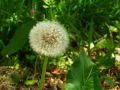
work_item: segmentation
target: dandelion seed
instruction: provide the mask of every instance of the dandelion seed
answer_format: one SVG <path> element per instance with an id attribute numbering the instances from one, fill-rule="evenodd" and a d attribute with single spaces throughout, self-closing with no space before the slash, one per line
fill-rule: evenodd
<path id="1" fill-rule="evenodd" d="M 48 56 L 55 57 L 60 55 L 65 52 L 66 49 L 69 43 L 69 40 L 68 35 L 64 27 L 57 22 L 53 21 L 44 21 L 40 22 L 34 26 L 29 35 L 29 39 L 30 45 L 33 49 L 36 52 L 43 55 Z"/>

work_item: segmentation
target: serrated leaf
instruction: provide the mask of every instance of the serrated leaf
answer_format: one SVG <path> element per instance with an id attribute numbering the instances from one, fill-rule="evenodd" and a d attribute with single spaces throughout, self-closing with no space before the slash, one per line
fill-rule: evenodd
<path id="1" fill-rule="evenodd" d="M 23 83 L 25 83 L 25 85 L 33 85 L 39 81 L 37 80 L 27 80 Z"/>
<path id="2" fill-rule="evenodd" d="M 90 88 L 92 85 L 90 85 L 90 83 L 87 82 L 92 82 L 93 80 L 92 78 L 91 80 L 92 68 L 93 70 L 93 65 L 92 61 L 88 58 L 84 52 L 81 52 L 80 56 L 79 56 L 73 64 L 70 70 L 67 75 L 67 82 L 66 80 L 67 84 L 65 86 L 65 90 L 86 90 L 90 89 Z M 89 84 L 90 86 L 89 88 Z"/>
<path id="3" fill-rule="evenodd" d="M 8 45 L 3 48 L 1 52 L 3 56 L 8 54 L 9 55 L 10 55 L 16 52 L 22 48 L 28 39 L 28 35 L 30 30 L 33 26 L 35 23 L 35 21 L 31 20 L 26 20 L 26 22 L 24 22 L 21 26 L 20 24 L 16 30 L 15 34 L 14 35 L 8 44 Z"/>

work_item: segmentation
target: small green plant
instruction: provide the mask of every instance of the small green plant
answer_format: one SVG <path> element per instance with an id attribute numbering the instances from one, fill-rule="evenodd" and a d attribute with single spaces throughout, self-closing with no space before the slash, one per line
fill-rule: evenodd
<path id="1" fill-rule="evenodd" d="M 97 72 L 96 74 L 95 64 L 93 64 L 93 62 L 86 56 L 85 52 L 81 52 L 80 56 L 77 58 L 76 59 L 67 75 L 67 82 L 65 86 L 65 90 L 93 90 L 94 87 L 94 90 L 102 90 L 101 86 L 98 84 L 101 82 L 97 81 L 99 80 Z"/>

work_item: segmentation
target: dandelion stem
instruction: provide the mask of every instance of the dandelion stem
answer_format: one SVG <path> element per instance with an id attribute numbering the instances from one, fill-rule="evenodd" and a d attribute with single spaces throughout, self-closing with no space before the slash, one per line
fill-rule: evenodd
<path id="1" fill-rule="evenodd" d="M 46 55 L 44 62 L 42 70 L 41 80 L 40 81 L 40 85 L 38 90 L 42 90 L 44 83 L 46 70 L 47 66 L 48 58 Z"/>
<path id="2" fill-rule="evenodd" d="M 37 67 L 38 59 L 38 55 L 37 55 L 35 63 L 34 72 L 33 80 L 34 78 L 35 80 L 35 77 L 37 73 Z"/>

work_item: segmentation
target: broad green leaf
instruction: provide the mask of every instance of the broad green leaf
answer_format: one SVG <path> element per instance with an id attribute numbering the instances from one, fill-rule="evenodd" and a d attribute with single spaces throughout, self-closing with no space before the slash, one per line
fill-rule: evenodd
<path id="1" fill-rule="evenodd" d="M 27 21 L 22 23 L 24 24 L 18 26 L 18 29 L 17 27 L 16 31 L 14 35 L 8 44 L 8 45 L 3 48 L 1 53 L 3 54 L 1 55 L 6 55 L 6 54 L 10 55 L 16 52 L 22 48 L 28 39 L 28 36 L 29 32 L 35 23 L 35 21 L 31 20 L 25 20 Z"/>
<path id="2" fill-rule="evenodd" d="M 23 83 L 25 83 L 25 85 L 33 85 L 39 81 L 37 80 L 27 80 Z"/>
<path id="3" fill-rule="evenodd" d="M 93 71 L 93 65 L 94 65 L 90 59 L 88 58 L 84 52 L 81 52 L 80 56 L 79 56 L 73 64 L 70 70 L 67 75 L 67 84 L 65 86 L 65 90 L 88 90 L 89 89 L 90 90 L 90 87 L 92 87 L 92 83 L 91 84 L 87 82 L 94 82 L 93 81 L 93 79 L 91 79 L 92 69 Z"/>

